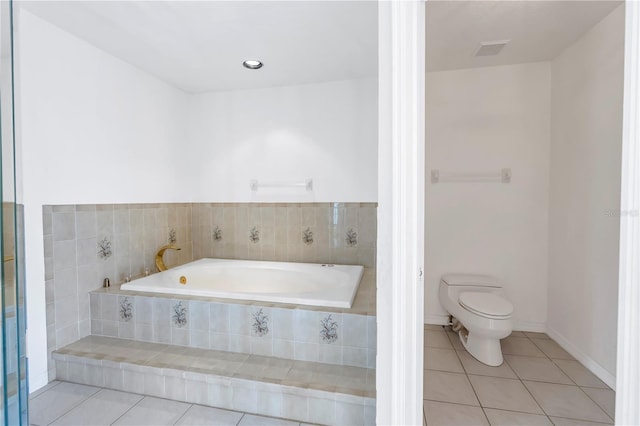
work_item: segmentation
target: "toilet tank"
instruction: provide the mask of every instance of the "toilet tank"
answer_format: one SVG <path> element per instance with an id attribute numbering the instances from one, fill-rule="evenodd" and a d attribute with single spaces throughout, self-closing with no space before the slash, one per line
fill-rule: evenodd
<path id="1" fill-rule="evenodd" d="M 451 300 L 457 301 L 460 293 L 468 291 L 481 292 L 488 292 L 500 295 L 504 295 L 504 292 L 500 283 L 496 278 L 488 275 L 470 274 L 446 274 L 441 277 L 440 286 L 440 291 L 448 294 Z"/>
<path id="2" fill-rule="evenodd" d="M 484 287 L 493 287 L 500 288 L 502 287 L 497 279 L 489 275 L 469 274 L 444 274 L 441 279 L 447 286 L 461 286 Z"/>

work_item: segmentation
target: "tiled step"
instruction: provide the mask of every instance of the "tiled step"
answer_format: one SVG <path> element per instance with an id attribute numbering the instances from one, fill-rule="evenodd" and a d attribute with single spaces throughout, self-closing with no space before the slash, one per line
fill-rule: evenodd
<path id="1" fill-rule="evenodd" d="M 58 379 L 210 406 L 322 424 L 375 424 L 375 370 L 363 368 L 292 360 L 270 357 L 97 336 L 89 336 L 54 352 Z"/>

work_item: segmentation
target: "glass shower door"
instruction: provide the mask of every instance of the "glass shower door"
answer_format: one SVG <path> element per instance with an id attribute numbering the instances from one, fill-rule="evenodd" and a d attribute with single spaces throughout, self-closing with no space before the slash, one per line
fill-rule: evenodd
<path id="1" fill-rule="evenodd" d="M 16 159 L 14 123 L 13 24 L 13 1 L 0 1 L 0 189 L 2 197 L 2 209 L 0 209 L 0 257 L 2 261 L 0 268 L 0 336 L 2 343 L 0 354 L 0 362 L 2 370 L 2 379 L 0 383 L 0 410 L 2 422 L 6 425 L 15 425 L 28 424 L 27 413 L 27 405 L 28 399 L 25 336 L 26 331 L 24 265 L 24 241 L 23 212 L 19 182 L 16 178 Z"/>

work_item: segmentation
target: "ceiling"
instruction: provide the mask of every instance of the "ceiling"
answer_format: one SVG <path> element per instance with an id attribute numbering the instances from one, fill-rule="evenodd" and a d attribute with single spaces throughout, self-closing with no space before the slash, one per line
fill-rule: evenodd
<path id="1" fill-rule="evenodd" d="M 373 1 L 88 1 L 49 1 L 19 1 L 21 7 L 109 53 L 185 91 L 193 93 L 222 90 L 245 89 L 372 77 L 377 76 L 377 3 Z M 244 59 L 260 59 L 265 66 L 256 72 L 242 67 Z"/>
<path id="2" fill-rule="evenodd" d="M 431 0 L 426 3 L 426 71 L 437 71 L 532 62 L 551 60 L 623 2 L 616 0 L 580 1 L 446 1 Z M 482 41 L 511 40 L 497 56 L 474 57 Z"/>

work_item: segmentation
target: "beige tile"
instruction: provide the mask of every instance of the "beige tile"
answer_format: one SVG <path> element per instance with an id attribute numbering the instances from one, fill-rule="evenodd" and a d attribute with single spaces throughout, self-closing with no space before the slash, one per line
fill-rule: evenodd
<path id="1" fill-rule="evenodd" d="M 431 370 L 424 370 L 424 399 L 437 401 L 471 405 L 479 405 L 477 398 L 466 375 L 457 373 L 443 372 Z"/>
<path id="2" fill-rule="evenodd" d="M 582 386 L 598 388 L 609 389 L 607 385 L 598 378 L 580 363 L 574 360 L 565 360 L 557 359 L 552 361 L 578 385 Z"/>
<path id="3" fill-rule="evenodd" d="M 520 380 L 471 375 L 469 378 L 479 400 L 482 407 L 484 407 L 500 409 L 537 414 L 544 414 L 541 409 L 524 386 Z"/>
<path id="4" fill-rule="evenodd" d="M 237 425 L 242 417 L 242 413 L 197 405 L 193 405 L 184 415 L 176 425 L 187 426 L 194 426 L 198 425 L 207 426 Z"/>
<path id="5" fill-rule="evenodd" d="M 555 341 L 548 339 L 532 339 L 532 342 L 550 358 L 555 359 L 564 359 L 573 360 L 576 359 L 558 345 Z"/>
<path id="6" fill-rule="evenodd" d="M 609 389 L 582 388 L 583 391 L 593 400 L 613 419 L 615 418 L 615 392 Z"/>
<path id="7" fill-rule="evenodd" d="M 521 337 L 509 337 L 501 340 L 502 353 L 504 354 L 524 356 L 539 357 L 546 357 L 544 353 L 535 345 L 534 345 L 530 339 Z"/>
<path id="8" fill-rule="evenodd" d="M 453 347 L 458 351 L 466 351 L 466 350 L 463 345 L 458 334 L 456 333 L 451 332 L 447 332 L 447 335 Z"/>
<path id="9" fill-rule="evenodd" d="M 58 385 L 34 398 L 29 402 L 29 419 L 32 424 L 41 425 L 47 425 L 100 390 L 99 388 L 63 382 Z"/>
<path id="10" fill-rule="evenodd" d="M 453 347 L 444 331 L 440 331 L 424 330 L 424 347 L 430 347 L 446 349 L 453 349 Z"/>
<path id="11" fill-rule="evenodd" d="M 300 424 L 297 422 L 293 422 L 288 420 L 268 417 L 254 415 L 248 414 L 244 414 L 238 426 L 294 426 Z"/>
<path id="12" fill-rule="evenodd" d="M 444 331 L 444 327 L 441 325 L 424 324 L 424 330 L 437 331 Z"/>
<path id="13" fill-rule="evenodd" d="M 174 425 L 190 407 L 190 404 L 151 397 L 146 397 L 116 421 L 113 425 L 128 425 L 135 426 L 152 425 L 156 426 L 167 425 Z"/>
<path id="14" fill-rule="evenodd" d="M 122 415 L 140 401 L 143 397 L 139 395 L 105 389 L 102 390 L 80 404 L 63 416 L 54 422 L 53 425 L 82 425 L 86 426 L 93 425 L 109 425 L 115 421 Z"/>
<path id="15" fill-rule="evenodd" d="M 455 351 L 451 349 L 445 349 L 426 347 L 424 349 L 424 369 L 464 373 L 462 366 Z"/>
<path id="16" fill-rule="evenodd" d="M 609 416 L 600 408 L 577 386 L 524 381 L 525 385 L 530 392 L 543 409 L 547 415 L 551 416 L 598 422 L 610 422 Z"/>
<path id="17" fill-rule="evenodd" d="M 570 419 L 557 417 L 549 417 L 555 426 L 596 426 L 609 425 L 613 425 L 613 422 L 606 423 L 596 422 L 592 422 L 581 420 Z"/>
<path id="18" fill-rule="evenodd" d="M 489 425 L 485 416 L 481 408 L 471 406 L 447 403 L 431 401 L 424 401 L 424 409 L 426 424 L 430 426 L 451 426 L 474 425 Z"/>
<path id="19" fill-rule="evenodd" d="M 514 426 L 519 425 L 523 426 L 546 425 L 553 425 L 547 416 L 527 413 L 524 413 L 485 408 L 484 410 L 492 426 Z"/>
<path id="20" fill-rule="evenodd" d="M 523 332 L 525 336 L 530 338 L 533 339 L 550 339 L 548 335 L 546 333 L 534 332 Z"/>
<path id="21" fill-rule="evenodd" d="M 481 375 L 486 376 L 508 378 L 517 379 L 516 375 L 507 363 L 505 361 L 501 366 L 495 367 L 489 366 L 480 362 L 467 352 L 463 350 L 464 351 L 458 351 L 458 355 L 467 374 Z"/>
<path id="22" fill-rule="evenodd" d="M 565 374 L 550 360 L 546 358 L 538 358 L 506 355 L 505 359 L 520 379 L 562 384 L 568 384 L 572 385 L 575 383 Z"/>
<path id="23" fill-rule="evenodd" d="M 36 397 L 50 389 L 62 383 L 64 383 L 60 381 L 55 380 L 51 382 L 50 382 L 46 385 L 35 391 L 29 394 L 29 400 L 33 400 Z"/>

